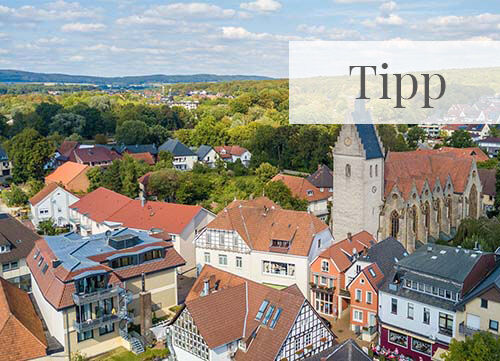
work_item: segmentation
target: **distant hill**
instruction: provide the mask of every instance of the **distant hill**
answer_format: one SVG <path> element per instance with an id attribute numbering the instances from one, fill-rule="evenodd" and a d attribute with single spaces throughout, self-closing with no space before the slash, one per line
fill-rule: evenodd
<path id="1" fill-rule="evenodd" d="M 157 83 L 181 83 L 204 82 L 217 82 L 243 80 L 267 80 L 272 78 L 262 76 L 244 75 L 225 75 L 205 74 L 183 75 L 166 75 L 160 74 L 141 76 L 109 77 L 102 77 L 78 75 L 39 73 L 30 72 L 15 70 L 4 70 L 0 69 L 0 83 L 70 83 L 104 85 L 123 86 Z"/>

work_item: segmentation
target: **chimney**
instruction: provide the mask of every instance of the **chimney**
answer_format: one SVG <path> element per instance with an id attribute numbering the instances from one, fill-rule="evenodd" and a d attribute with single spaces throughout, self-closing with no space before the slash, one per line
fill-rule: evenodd
<path id="1" fill-rule="evenodd" d="M 347 238 L 349 242 L 352 242 L 352 233 L 350 232 L 347 233 Z"/>
<path id="2" fill-rule="evenodd" d="M 209 282 L 210 282 L 208 278 L 206 278 L 205 280 L 204 278 L 203 288 L 201 296 L 207 296 L 209 294 L 210 286 Z"/>

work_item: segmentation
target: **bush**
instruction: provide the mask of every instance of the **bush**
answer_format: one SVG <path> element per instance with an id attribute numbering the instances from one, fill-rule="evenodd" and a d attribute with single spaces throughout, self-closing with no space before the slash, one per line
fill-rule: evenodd
<path id="1" fill-rule="evenodd" d="M 10 207 L 21 206 L 25 205 L 28 201 L 28 197 L 26 193 L 19 187 L 13 184 L 10 190 L 4 190 L 2 193 L 2 198 L 9 208 Z"/>

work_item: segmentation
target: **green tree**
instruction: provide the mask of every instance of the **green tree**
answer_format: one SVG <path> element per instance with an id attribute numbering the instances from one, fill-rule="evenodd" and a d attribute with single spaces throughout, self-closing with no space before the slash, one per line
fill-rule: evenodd
<path id="1" fill-rule="evenodd" d="M 52 219 L 48 219 L 46 220 L 40 221 L 38 225 L 38 232 L 43 235 L 47 235 L 50 236 L 55 235 L 58 233 L 53 220 Z"/>
<path id="2" fill-rule="evenodd" d="M 395 152 L 408 150 L 408 145 L 405 140 L 401 133 L 398 134 L 394 125 L 390 124 L 381 124 L 377 126 L 377 130 L 383 145 L 386 151 L 395 151 Z"/>
<path id="3" fill-rule="evenodd" d="M 298 198 L 293 196 L 289 188 L 280 180 L 278 181 L 271 181 L 267 183 L 264 187 L 264 195 L 278 204 L 283 208 L 288 209 L 304 211 L 307 210 L 307 201 Z"/>
<path id="4" fill-rule="evenodd" d="M 176 202 L 176 193 L 180 186 L 180 180 L 181 178 L 177 170 L 171 169 L 164 169 L 152 173 L 149 178 L 148 185 L 148 192 L 156 197 L 160 200 L 165 200 L 171 202 Z"/>
<path id="5" fill-rule="evenodd" d="M 271 165 L 270 163 L 264 162 L 265 163 L 261 163 L 259 167 L 255 170 L 255 173 L 260 181 L 264 183 L 268 181 L 274 177 L 279 172 L 278 168 Z"/>
<path id="6" fill-rule="evenodd" d="M 427 135 L 424 129 L 416 125 L 410 128 L 407 133 L 407 138 L 408 146 L 412 149 L 416 149 L 418 145 L 418 144 L 423 142 L 427 139 Z"/>
<path id="7" fill-rule="evenodd" d="M 116 192 L 121 193 L 122 191 L 121 167 L 121 161 L 117 159 L 112 162 L 112 164 L 106 168 L 101 177 L 101 186 L 107 188 Z"/>
<path id="8" fill-rule="evenodd" d="M 490 333 L 486 332 L 475 333 L 472 337 L 468 337 L 463 341 L 459 341 L 452 339 L 447 353 L 445 353 L 443 357 L 444 361 L 485 361 L 500 360 L 500 339 L 497 338 Z"/>
<path id="9" fill-rule="evenodd" d="M 57 132 L 64 136 L 69 136 L 74 133 L 78 134 L 82 134 L 84 129 L 86 120 L 83 116 L 73 113 L 61 113 L 54 116 L 50 125 L 50 129 L 51 133 Z"/>
<path id="10" fill-rule="evenodd" d="M 103 172 L 101 167 L 93 167 L 87 171 L 86 176 L 88 178 L 89 182 L 88 192 L 91 192 L 101 186 L 103 181 Z"/>
<path id="11" fill-rule="evenodd" d="M 45 185 L 43 181 L 39 180 L 32 179 L 27 182 L 28 190 L 27 194 L 28 198 L 30 198 L 37 194 L 37 193 L 43 189 Z"/>
<path id="12" fill-rule="evenodd" d="M 5 137 L 8 135 L 9 131 L 9 126 L 7 122 L 7 118 L 1 114 L 0 115 L 0 137 Z"/>
<path id="13" fill-rule="evenodd" d="M 475 147 L 476 145 L 470 135 L 466 130 L 457 130 L 453 132 L 452 136 L 445 141 L 446 144 L 451 147 L 460 148 Z"/>
<path id="14" fill-rule="evenodd" d="M 10 190 L 3 190 L 2 193 L 2 198 L 9 208 L 10 207 L 14 207 L 21 206 L 25 205 L 28 201 L 28 197 L 26 193 L 19 187 L 13 184 Z"/>
<path id="15" fill-rule="evenodd" d="M 47 137 L 49 128 L 53 118 L 57 113 L 63 109 L 63 106 L 57 103 L 41 102 L 43 103 L 38 104 L 35 109 L 35 113 L 40 117 L 44 126 L 44 130 L 40 133 Z"/>
<path id="16" fill-rule="evenodd" d="M 165 128 L 158 124 L 149 128 L 149 142 L 154 143 L 152 144 L 160 145 L 164 143 L 170 136 L 170 132 Z"/>
<path id="17" fill-rule="evenodd" d="M 133 144 L 141 144 L 145 143 L 148 139 L 149 135 L 149 130 L 147 125 L 143 121 L 133 120 L 127 120 L 117 127 L 116 136 L 116 141 L 120 144 L 124 144 L 128 145 Z"/>
<path id="18" fill-rule="evenodd" d="M 190 205 L 198 204 L 210 198 L 211 191 L 213 190 L 213 186 L 208 175 L 195 173 L 191 172 L 186 172 L 182 174 L 180 185 L 176 195 L 178 203 L 187 204 L 192 204 Z"/>
<path id="19" fill-rule="evenodd" d="M 173 168 L 173 163 L 174 157 L 172 153 L 167 151 L 161 151 L 158 153 L 158 157 L 157 162 L 154 167 L 156 170 L 165 169 L 169 169 Z"/>
<path id="20" fill-rule="evenodd" d="M 94 136 L 94 140 L 96 144 L 106 145 L 108 142 L 108 138 L 103 134 L 97 134 Z"/>
<path id="21" fill-rule="evenodd" d="M 44 167 L 55 152 L 55 146 L 53 142 L 42 136 L 35 129 L 27 128 L 6 143 L 7 153 L 13 164 L 12 175 L 15 183 L 20 183 L 25 182 L 30 179 L 42 179 L 45 172 Z"/>
<path id="22" fill-rule="evenodd" d="M 137 197 L 138 193 L 139 187 L 137 180 L 139 178 L 137 169 L 136 162 L 131 156 L 126 155 L 121 159 L 120 171 L 122 187 L 122 191 L 121 193 L 129 197 L 133 198 Z"/>

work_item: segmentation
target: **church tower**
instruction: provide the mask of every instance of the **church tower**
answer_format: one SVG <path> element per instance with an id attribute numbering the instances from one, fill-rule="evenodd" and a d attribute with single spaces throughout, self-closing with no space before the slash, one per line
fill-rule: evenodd
<path id="1" fill-rule="evenodd" d="M 338 241 L 346 238 L 348 233 L 354 234 L 363 230 L 369 232 L 378 240 L 379 220 L 384 200 L 384 150 L 375 127 L 372 123 L 370 115 L 364 105 L 364 101 L 356 99 L 355 104 L 355 110 L 347 116 L 346 123 L 342 127 L 333 151 L 333 186 L 332 223 L 334 239 Z"/>

